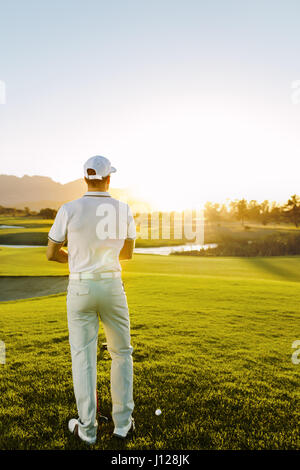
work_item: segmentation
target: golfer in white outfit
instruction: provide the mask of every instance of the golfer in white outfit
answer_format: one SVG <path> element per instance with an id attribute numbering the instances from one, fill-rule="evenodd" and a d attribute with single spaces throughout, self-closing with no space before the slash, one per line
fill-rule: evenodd
<path id="1" fill-rule="evenodd" d="M 101 156 L 96 156 L 89 159 L 84 165 L 85 179 L 89 189 L 84 196 L 61 206 L 50 230 L 47 252 L 48 260 L 69 264 L 70 275 L 67 296 L 67 307 L 69 338 L 71 350 L 74 391 L 78 410 L 78 419 L 69 420 L 69 430 L 89 444 L 95 444 L 98 424 L 96 415 L 97 407 L 96 389 L 97 381 L 97 345 L 99 322 L 100 317 L 106 337 L 108 351 L 112 359 L 111 373 L 112 416 L 114 424 L 114 435 L 124 439 L 134 428 L 132 413 L 134 407 L 133 396 L 133 378 L 132 347 L 130 343 L 130 325 L 127 301 L 121 278 L 121 267 L 118 259 L 131 259 L 136 233 L 133 216 L 128 205 L 112 198 L 107 191 L 110 183 L 110 174 L 116 171 L 107 159 Z M 61 247 L 68 239 L 68 253 Z"/>

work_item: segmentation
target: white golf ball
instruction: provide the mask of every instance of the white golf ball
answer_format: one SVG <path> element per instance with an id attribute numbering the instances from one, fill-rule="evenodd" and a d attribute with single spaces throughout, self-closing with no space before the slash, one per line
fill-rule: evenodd
<path id="1" fill-rule="evenodd" d="M 155 415 L 158 416 L 162 414 L 160 413 L 162 413 L 160 409 L 158 409 L 155 411 Z"/>

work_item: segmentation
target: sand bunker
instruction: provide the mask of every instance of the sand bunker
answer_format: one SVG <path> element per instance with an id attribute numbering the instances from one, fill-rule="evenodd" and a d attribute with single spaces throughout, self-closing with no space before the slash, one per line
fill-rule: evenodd
<path id="1" fill-rule="evenodd" d="M 68 276 L 24 276 L 16 277 L 10 276 L 12 277 L 0 277 L 0 301 L 4 301 L 43 296 L 65 292 L 68 284 Z"/>

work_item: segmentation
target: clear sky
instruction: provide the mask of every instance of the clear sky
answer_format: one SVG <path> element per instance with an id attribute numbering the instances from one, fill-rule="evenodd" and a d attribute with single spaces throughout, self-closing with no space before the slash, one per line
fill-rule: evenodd
<path id="1" fill-rule="evenodd" d="M 141 195 L 161 203 L 162 208 L 179 208 L 208 200 L 221 201 L 230 198 L 285 200 L 292 194 L 300 192 L 300 102 L 293 105 L 291 83 L 300 79 L 300 2 L 296 0 L 205 0 L 25 0 L 0 0 L 0 80 L 6 84 L 6 104 L 0 104 L 0 174 L 45 175 L 64 183 L 82 177 L 82 163 L 94 154 L 106 155 L 119 170 L 112 180 L 115 187 L 135 187 Z"/>

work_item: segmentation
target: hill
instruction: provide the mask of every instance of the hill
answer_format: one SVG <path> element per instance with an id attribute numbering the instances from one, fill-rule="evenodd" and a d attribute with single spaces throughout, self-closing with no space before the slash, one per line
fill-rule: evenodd
<path id="1" fill-rule="evenodd" d="M 48 177 L 42 176 L 30 176 L 26 175 L 19 177 L 12 175 L 0 175 L 0 205 L 7 207 L 14 207 L 20 209 L 28 207 L 32 210 L 39 210 L 46 207 L 57 209 L 64 203 L 82 196 L 86 191 L 86 185 L 83 179 L 79 179 L 65 184 L 58 183 Z M 129 189 L 119 189 L 115 188 L 110 190 L 111 196 L 130 202 L 134 199 Z"/>

